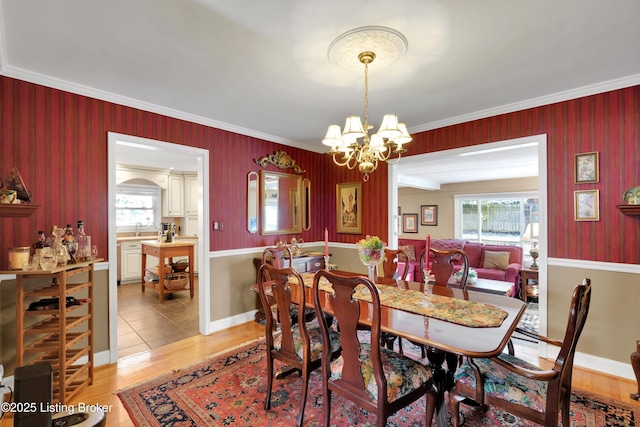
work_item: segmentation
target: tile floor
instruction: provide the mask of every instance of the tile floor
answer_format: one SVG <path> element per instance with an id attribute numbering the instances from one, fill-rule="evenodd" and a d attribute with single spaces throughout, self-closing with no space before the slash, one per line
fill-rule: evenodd
<path id="1" fill-rule="evenodd" d="M 175 293 L 165 296 L 165 302 L 160 304 L 157 292 L 148 289 L 142 294 L 139 283 L 122 284 L 118 286 L 118 357 L 121 358 L 157 347 L 198 334 L 198 279 L 196 276 L 193 300 L 187 291 Z"/>

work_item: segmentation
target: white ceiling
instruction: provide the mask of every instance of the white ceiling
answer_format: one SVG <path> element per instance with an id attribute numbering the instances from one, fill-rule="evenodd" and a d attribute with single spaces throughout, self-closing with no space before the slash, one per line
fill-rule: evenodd
<path id="1" fill-rule="evenodd" d="M 446 125 L 605 91 L 640 84 L 640 0 L 441 1 L 425 0 L 272 0 L 268 1 L 234 0 L 0 0 L 0 74 L 318 152 L 327 151 L 320 143 L 328 124 L 343 124 L 345 116 L 363 113 L 363 72 L 350 72 L 329 63 L 326 52 L 333 38 L 351 29 L 369 25 L 386 26 L 401 32 L 409 40 L 406 56 L 391 69 L 376 71 L 374 60 L 369 75 L 370 120 L 377 125 L 385 113 L 394 111 L 413 133 Z M 436 170 L 425 166 L 423 173 Z"/>

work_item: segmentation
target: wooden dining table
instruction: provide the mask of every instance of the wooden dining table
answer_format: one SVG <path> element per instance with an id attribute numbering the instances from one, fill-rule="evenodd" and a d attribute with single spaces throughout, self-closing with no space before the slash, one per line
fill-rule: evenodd
<path id="1" fill-rule="evenodd" d="M 431 349 L 427 353 L 429 363 L 434 370 L 435 380 L 438 388 L 437 419 L 437 426 L 446 426 L 447 410 L 444 401 L 444 394 L 453 384 L 452 379 L 453 373 L 444 368 L 446 353 L 466 357 L 493 357 L 502 353 L 527 306 L 520 299 L 483 292 L 464 290 L 415 282 L 379 277 L 377 283 L 379 289 L 384 290 L 383 286 L 389 286 L 402 290 L 423 292 L 426 296 L 433 295 L 440 300 L 444 297 L 456 300 L 461 300 L 477 303 L 478 308 L 490 306 L 507 313 L 499 325 L 491 327 L 472 327 L 384 305 L 381 306 L 381 331 L 410 341 Z M 359 323 L 363 326 L 370 326 L 372 319 L 372 305 L 368 302 L 360 300 L 360 316 Z M 306 306 L 313 308 L 312 288 L 308 287 L 314 273 L 307 273 L 302 275 L 308 285 L 304 287 L 306 294 Z M 333 314 L 330 292 L 321 291 L 322 310 L 328 314 Z M 300 285 L 292 284 L 292 301 L 299 300 Z M 258 292 L 257 285 L 253 285 L 251 290 Z M 349 272 L 338 272 L 340 274 L 355 275 Z M 467 304 L 472 311 L 474 304 Z"/>

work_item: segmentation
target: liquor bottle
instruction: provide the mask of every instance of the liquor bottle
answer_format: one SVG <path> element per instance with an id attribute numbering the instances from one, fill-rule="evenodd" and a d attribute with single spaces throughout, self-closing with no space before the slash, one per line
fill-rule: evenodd
<path id="1" fill-rule="evenodd" d="M 50 239 L 50 244 L 53 248 L 57 258 L 57 262 L 59 266 L 66 265 L 70 258 L 67 248 L 63 243 L 63 238 L 65 230 L 54 225 L 52 227 L 52 233 Z"/>
<path id="2" fill-rule="evenodd" d="M 42 253 L 43 248 L 47 247 L 51 247 L 51 246 L 46 240 L 45 234 L 44 230 L 39 230 L 38 233 L 38 238 L 36 242 L 32 245 L 32 250 L 33 254 L 39 257 L 43 254 Z"/>
<path id="3" fill-rule="evenodd" d="M 76 264 L 77 248 L 78 246 L 75 238 L 71 224 L 67 224 L 63 238 L 63 243 L 66 247 L 69 255 L 68 264 Z"/>
<path id="4" fill-rule="evenodd" d="M 91 255 L 91 246 L 85 233 L 84 228 L 84 222 L 81 220 L 77 220 L 77 229 L 78 227 L 76 238 L 78 248 L 77 249 L 76 259 L 81 262 L 90 259 Z"/>

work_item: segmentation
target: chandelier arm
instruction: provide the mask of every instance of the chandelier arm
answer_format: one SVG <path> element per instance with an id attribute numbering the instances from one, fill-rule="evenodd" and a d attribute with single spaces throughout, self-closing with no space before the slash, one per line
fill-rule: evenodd
<path id="1" fill-rule="evenodd" d="M 354 169 L 356 165 L 355 156 L 354 157 L 352 152 L 352 154 L 348 156 L 344 155 L 343 157 L 344 161 L 338 161 L 336 157 L 339 153 L 334 153 L 332 154 L 334 163 L 339 166 L 345 166 L 349 169 Z"/>

